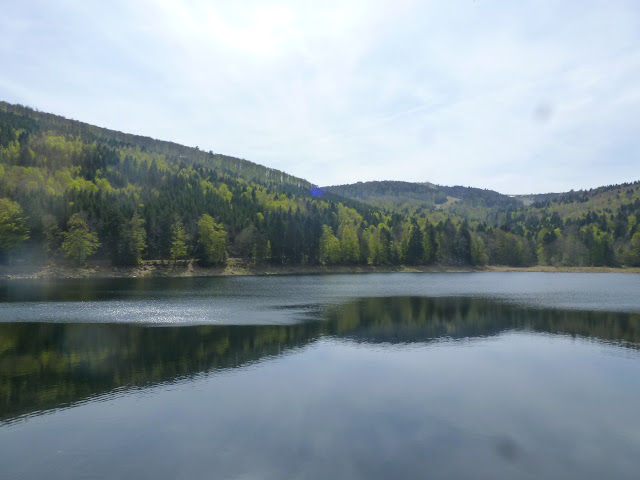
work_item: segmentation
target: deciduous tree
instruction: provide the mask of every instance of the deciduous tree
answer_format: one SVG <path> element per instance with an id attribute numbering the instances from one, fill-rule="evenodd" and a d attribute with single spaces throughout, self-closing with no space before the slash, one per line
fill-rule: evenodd
<path id="1" fill-rule="evenodd" d="M 18 203 L 5 198 L 0 198 L 0 260 L 1 262 L 7 253 L 29 238 L 29 232 L 24 220 L 22 209 Z"/>
<path id="2" fill-rule="evenodd" d="M 80 266 L 85 264 L 87 258 L 93 254 L 100 245 L 96 234 L 91 232 L 85 221 L 81 218 L 79 214 L 74 214 L 67 223 L 68 230 L 62 233 L 64 240 L 62 244 L 62 248 L 69 258 L 73 259 L 76 265 Z"/>
<path id="3" fill-rule="evenodd" d="M 226 258 L 226 243 L 227 233 L 221 224 L 216 223 L 210 215 L 205 214 L 200 217 L 198 224 L 198 244 L 201 254 L 201 263 L 208 265 L 219 265 L 225 262 Z"/>

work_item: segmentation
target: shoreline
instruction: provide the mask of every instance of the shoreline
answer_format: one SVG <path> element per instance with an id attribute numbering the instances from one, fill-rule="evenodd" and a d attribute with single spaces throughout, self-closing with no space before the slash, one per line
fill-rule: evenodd
<path id="1" fill-rule="evenodd" d="M 369 265 L 335 266 L 302 265 L 294 266 L 257 266 L 242 262 L 237 259 L 230 259 L 224 267 L 202 267 L 192 263 L 186 263 L 175 265 L 153 261 L 144 261 L 140 266 L 124 267 L 114 267 L 107 263 L 93 262 L 82 268 L 78 268 L 67 265 L 50 263 L 38 266 L 10 266 L 0 268 L 0 279 L 70 279 L 93 278 L 147 278 L 172 277 L 252 276 L 291 275 L 354 274 L 379 273 L 462 273 L 485 272 L 533 272 L 556 273 L 623 273 L 636 274 L 640 273 L 640 268 L 588 267 L 564 267 L 544 266 L 522 267 L 496 266 L 474 267 L 433 265 L 429 266 L 373 266 Z"/>

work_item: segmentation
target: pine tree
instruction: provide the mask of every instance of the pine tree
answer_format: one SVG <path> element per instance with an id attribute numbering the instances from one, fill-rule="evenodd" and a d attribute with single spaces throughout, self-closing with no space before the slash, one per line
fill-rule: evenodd
<path id="1" fill-rule="evenodd" d="M 187 253 L 187 247 L 188 237 L 185 232 L 182 222 L 178 221 L 173 224 L 172 229 L 172 236 L 170 254 L 174 262 L 174 267 L 179 259 L 186 257 Z"/>
<path id="2" fill-rule="evenodd" d="M 410 265 L 416 265 L 422 262 L 424 254 L 423 233 L 415 218 L 412 218 L 412 221 L 406 253 L 405 262 Z"/>
<path id="3" fill-rule="evenodd" d="M 423 236 L 423 260 L 426 265 L 428 265 L 432 263 L 436 260 L 437 252 L 436 234 L 433 225 L 427 221 Z"/>
<path id="4" fill-rule="evenodd" d="M 142 259 L 142 253 L 146 246 L 146 233 L 144 226 L 145 221 L 137 214 L 128 222 L 125 237 L 127 249 L 126 254 L 128 262 L 133 265 L 138 265 Z"/>

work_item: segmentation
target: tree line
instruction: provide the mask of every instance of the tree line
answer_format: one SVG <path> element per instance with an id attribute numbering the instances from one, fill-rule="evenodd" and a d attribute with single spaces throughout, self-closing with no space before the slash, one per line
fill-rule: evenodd
<path id="1" fill-rule="evenodd" d="M 173 261 L 195 260 L 204 265 L 223 265 L 230 256 L 255 264 L 362 265 L 479 265 L 490 264 L 523 266 L 539 264 L 585 265 L 640 265 L 640 200 L 632 194 L 614 211 L 588 212 L 579 217 L 560 216 L 550 205 L 542 209 L 509 207 L 491 222 L 439 212 L 437 219 L 420 211 L 398 212 L 325 192 L 294 178 L 273 178 L 267 174 L 258 175 L 241 161 L 221 164 L 202 162 L 203 152 L 185 147 L 168 148 L 166 143 L 137 138 L 89 126 L 72 129 L 73 121 L 33 117 L 33 112 L 0 111 L 0 264 L 67 259 L 74 264 L 82 265 L 89 259 L 109 260 L 113 265 L 134 265 L 151 260 Z"/>

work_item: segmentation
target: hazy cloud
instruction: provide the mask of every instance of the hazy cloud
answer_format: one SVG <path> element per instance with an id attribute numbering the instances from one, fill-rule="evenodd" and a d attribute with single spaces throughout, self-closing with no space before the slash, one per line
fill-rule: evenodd
<path id="1" fill-rule="evenodd" d="M 405 1 L 252 2 L 166 1 L 65 2 L 23 1 L 4 6 L 0 24 L 4 42 L 0 43 L 0 98 L 111 128 L 155 137 L 245 158 L 307 178 L 321 185 L 377 179 L 393 179 L 479 186 L 510 193 L 566 190 L 639 179 L 637 125 L 640 114 L 640 6 L 636 1 L 587 2 Z"/>

